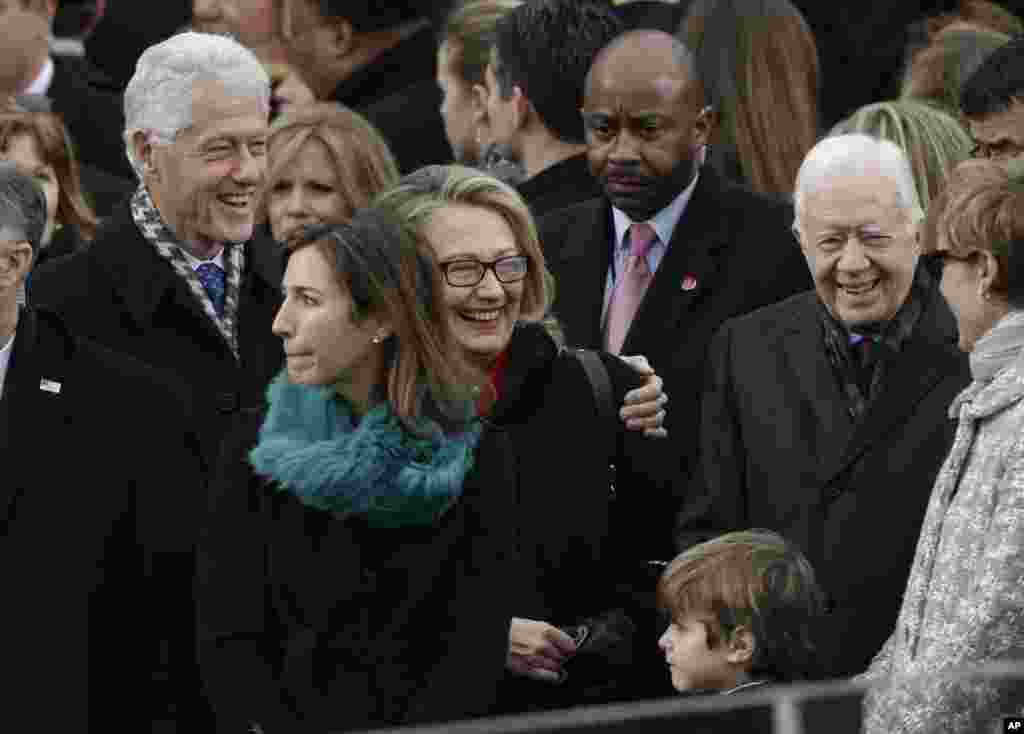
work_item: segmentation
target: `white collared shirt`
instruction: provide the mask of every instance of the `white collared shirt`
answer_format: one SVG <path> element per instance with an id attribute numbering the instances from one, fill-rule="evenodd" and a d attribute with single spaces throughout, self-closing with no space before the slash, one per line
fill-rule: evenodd
<path id="1" fill-rule="evenodd" d="M 645 259 L 651 274 L 655 273 L 666 252 L 674 231 L 690 200 L 699 178 L 699 168 L 696 168 L 693 179 L 687 187 L 664 208 L 647 221 L 652 227 L 658 238 L 651 244 Z M 629 252 L 628 232 L 630 226 L 634 223 L 626 213 L 612 206 L 615 241 L 612 261 L 607 274 L 602 315 L 602 329 L 606 319 L 616 275 L 623 267 Z"/>
<path id="2" fill-rule="evenodd" d="M 216 264 L 223 271 L 225 271 L 224 260 L 224 249 L 223 246 L 216 256 L 208 260 L 200 260 L 183 248 L 179 248 L 194 272 L 202 265 L 209 262 Z"/>
<path id="3" fill-rule="evenodd" d="M 46 61 L 38 76 L 31 82 L 27 88 L 22 91 L 23 94 L 30 95 L 46 96 L 47 95 L 55 74 L 55 67 L 51 57 L 47 57 Z"/>
<path id="4" fill-rule="evenodd" d="M 0 350 L 0 397 L 2 397 L 4 384 L 13 348 L 16 332 L 15 332 Z"/>

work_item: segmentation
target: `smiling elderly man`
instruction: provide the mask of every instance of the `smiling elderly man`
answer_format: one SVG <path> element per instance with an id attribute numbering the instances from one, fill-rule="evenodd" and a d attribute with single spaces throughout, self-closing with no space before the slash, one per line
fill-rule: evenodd
<path id="1" fill-rule="evenodd" d="M 929 271 L 918 265 L 920 208 L 909 163 L 898 146 L 857 134 L 826 138 L 808 153 L 796 180 L 794 231 L 814 279 L 815 289 L 725 323 L 712 344 L 702 409 L 700 467 L 680 519 L 680 544 L 686 546 L 710 534 L 751 527 L 771 528 L 798 544 L 811 561 L 828 596 L 829 615 L 818 637 L 826 675 L 859 673 L 892 630 L 933 481 L 950 446 L 954 427 L 947 415 L 948 405 L 968 381 L 967 360 L 957 348 L 956 324 Z"/>
<path id="2" fill-rule="evenodd" d="M 76 333 L 155 366 L 172 370 L 194 389 L 197 421 L 206 467 L 212 466 L 222 437 L 235 415 L 249 406 L 262 405 L 264 387 L 283 364 L 280 343 L 269 328 L 281 301 L 282 254 L 274 242 L 254 237 L 256 211 L 264 179 L 270 80 L 253 54 L 227 37 L 185 32 L 146 50 L 125 93 L 126 151 L 141 180 L 135 194 L 114 212 L 89 248 L 40 267 L 32 277 L 29 302 L 58 312 Z M 168 650 L 170 668 L 194 673 L 191 632 L 179 623 L 192 619 L 191 600 L 184 593 L 167 610 Z M 195 493 L 180 497 L 197 522 L 204 500 Z M 199 704 L 193 699 L 167 714 L 201 731 L 202 727 L 180 709 Z M 187 563 L 179 571 L 191 572 Z"/>

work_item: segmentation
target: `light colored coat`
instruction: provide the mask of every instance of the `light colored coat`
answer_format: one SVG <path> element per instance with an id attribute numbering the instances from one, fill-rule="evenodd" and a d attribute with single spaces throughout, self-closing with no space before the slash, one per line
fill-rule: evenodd
<path id="1" fill-rule="evenodd" d="M 1024 714 L 1024 680 L 950 682 L 930 674 L 973 667 L 990 662 L 1024 661 L 1024 355 L 1023 351 L 989 382 L 974 382 L 953 402 L 950 411 L 959 421 L 954 444 L 938 476 L 927 511 L 896 628 L 868 671 L 868 675 L 924 675 L 924 679 L 905 684 L 883 684 L 865 698 L 865 734 L 983 733 L 1001 730 L 1001 716 Z"/>

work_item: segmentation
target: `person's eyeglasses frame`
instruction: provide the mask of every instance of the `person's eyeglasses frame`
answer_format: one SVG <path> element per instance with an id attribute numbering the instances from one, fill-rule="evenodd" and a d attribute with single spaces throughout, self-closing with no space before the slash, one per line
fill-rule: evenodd
<path id="1" fill-rule="evenodd" d="M 921 258 L 930 272 L 937 277 L 941 277 L 944 269 L 948 261 L 958 261 L 965 262 L 970 260 L 977 254 L 976 250 L 963 254 L 955 254 L 948 250 L 935 250 L 921 255 Z"/>
<path id="2" fill-rule="evenodd" d="M 446 282 L 453 287 L 463 287 L 470 288 L 478 286 L 484 278 L 488 270 L 492 271 L 499 283 L 508 284 L 523 281 L 527 276 L 530 269 L 530 258 L 526 255 L 519 254 L 505 256 L 487 262 L 465 258 L 438 263 Z M 457 265 L 465 265 L 471 264 L 479 267 L 479 276 L 474 282 L 452 282 L 450 274 L 450 267 Z M 516 273 L 512 278 L 504 277 L 498 271 L 499 264 L 512 260 L 522 261 L 524 265 L 521 273 Z"/>

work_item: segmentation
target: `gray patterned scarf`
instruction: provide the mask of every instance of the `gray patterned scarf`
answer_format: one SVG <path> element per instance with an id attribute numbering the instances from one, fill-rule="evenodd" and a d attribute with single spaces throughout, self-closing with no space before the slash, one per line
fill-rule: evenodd
<path id="1" fill-rule="evenodd" d="M 130 203 L 132 216 L 141 234 L 156 250 L 159 255 L 170 263 L 174 270 L 188 285 L 190 290 L 225 340 L 237 361 L 239 357 L 237 327 L 241 282 L 245 262 L 244 243 L 224 243 L 225 297 L 223 316 L 219 318 L 211 300 L 182 250 L 180 243 L 167 226 L 153 203 L 150 195 L 144 184 L 140 184 Z"/>
<path id="2" fill-rule="evenodd" d="M 970 367 L 973 380 L 978 383 L 988 383 L 1000 372 L 1016 360 L 1024 347 L 1024 311 L 1013 310 L 1004 316 L 986 333 L 977 341 L 969 356 Z"/>

